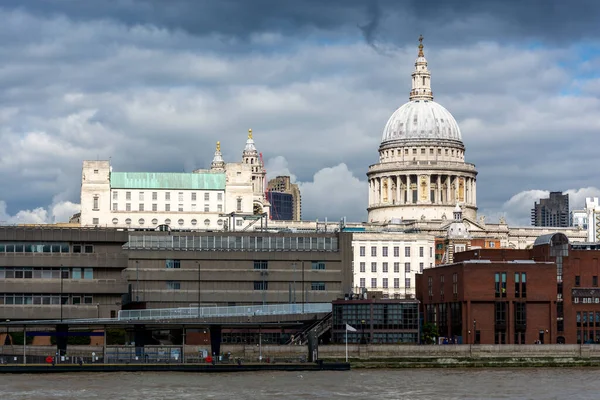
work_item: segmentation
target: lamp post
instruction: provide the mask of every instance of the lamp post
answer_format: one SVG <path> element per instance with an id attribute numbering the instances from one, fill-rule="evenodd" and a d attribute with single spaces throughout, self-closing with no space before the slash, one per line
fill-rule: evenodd
<path id="1" fill-rule="evenodd" d="M 200 318 L 200 311 L 201 305 L 200 307 L 201 301 L 201 275 L 200 262 L 198 261 L 196 261 L 197 266 L 198 270 L 198 297 L 197 301 L 198 305 L 197 306 L 197 310 L 198 318 Z"/>
<path id="2" fill-rule="evenodd" d="M 136 260 L 136 302 L 139 302 L 139 262 L 140 261 Z"/>
<path id="3" fill-rule="evenodd" d="M 365 325 L 366 321 L 365 320 L 361 320 L 362 335 L 360 343 L 363 344 L 367 344 L 366 338 L 365 335 Z"/>
<path id="4" fill-rule="evenodd" d="M 292 302 L 295 306 L 296 302 L 296 262 L 294 262 L 292 263 L 293 271 L 293 285 Z"/>
<path id="5" fill-rule="evenodd" d="M 475 319 L 473 321 L 473 344 L 476 344 L 477 331 L 476 330 L 477 323 Z"/>
<path id="6" fill-rule="evenodd" d="M 63 267 L 61 263 L 60 274 L 60 320 L 62 323 L 63 319 Z"/>
<path id="7" fill-rule="evenodd" d="M 266 304 L 266 288 L 267 290 L 266 283 L 266 278 L 268 275 L 268 271 L 261 271 L 260 274 L 262 278 L 262 290 L 263 294 L 262 298 L 262 302 L 263 308 Z"/>
<path id="8" fill-rule="evenodd" d="M 9 328 L 8 323 L 11 321 L 8 319 L 6 319 L 6 332 L 4 344 L 5 345 L 11 344 L 11 342 L 9 338 Z"/>

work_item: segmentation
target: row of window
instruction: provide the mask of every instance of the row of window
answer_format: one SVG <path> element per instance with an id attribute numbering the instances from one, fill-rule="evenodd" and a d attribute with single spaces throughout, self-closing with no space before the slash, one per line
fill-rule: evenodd
<path id="1" fill-rule="evenodd" d="M 323 261 L 311 261 L 311 269 L 314 270 L 324 270 L 326 269 L 325 262 Z M 263 260 L 259 261 L 254 261 L 254 269 L 257 270 L 264 270 L 268 269 L 268 261 L 264 261 Z"/>
<path id="2" fill-rule="evenodd" d="M 113 189 L 112 196 L 113 201 L 119 200 L 119 191 Z M 145 201 L 145 192 L 141 191 L 138 194 L 138 201 Z M 190 197 L 191 201 L 197 201 L 198 196 L 196 192 L 190 192 Z M 203 197 L 205 201 L 210 201 L 211 197 L 211 192 L 204 192 Z M 171 201 L 171 192 L 164 192 L 164 201 Z M 125 200 L 132 200 L 131 191 L 125 191 Z M 151 192 L 151 199 L 155 201 L 158 200 L 158 192 Z M 177 197 L 180 202 L 184 201 L 184 192 L 178 192 L 178 197 Z M 223 193 L 219 192 L 217 194 L 217 200 L 222 202 L 223 198 Z"/>
<path id="3" fill-rule="evenodd" d="M 34 243 L 24 242 L 15 242 L 11 243 L 5 242 L 0 244 L 0 253 L 76 253 L 94 253 L 94 246 L 90 244 L 71 244 L 63 242 L 38 242 Z"/>
<path id="4" fill-rule="evenodd" d="M 452 279 L 452 290 L 453 298 L 456 300 L 458 296 L 458 274 L 453 272 Z M 440 300 L 445 302 L 445 276 L 441 274 L 440 279 Z M 428 294 L 429 300 L 433 300 L 433 277 L 429 276 L 428 279 Z"/>
<path id="5" fill-rule="evenodd" d="M 576 277 L 575 275 L 575 285 L 576 287 L 580 287 L 581 285 L 581 278 L 578 274 Z M 598 276 L 592 276 L 592 286 L 594 287 L 598 287 Z"/>
<path id="6" fill-rule="evenodd" d="M 165 268 L 170 269 L 177 269 L 181 268 L 181 260 L 177 259 L 166 259 L 165 262 Z M 253 262 L 253 268 L 256 270 L 264 270 L 268 269 L 268 261 L 264 260 L 258 260 Z M 311 261 L 311 270 L 325 270 L 325 261 Z"/>
<path id="7" fill-rule="evenodd" d="M 61 304 L 66 305 L 93 304 L 93 296 L 89 295 L 65 294 L 61 295 L 41 294 L 0 294 L 0 304 L 7 305 L 59 305 Z"/>
<path id="8" fill-rule="evenodd" d="M 389 282 L 388 278 L 382 278 L 382 288 L 386 289 L 389 288 Z M 378 288 L 377 283 L 378 285 L 378 278 L 371 278 L 371 284 L 370 288 Z M 400 278 L 393 278 L 393 288 L 400 288 Z M 366 288 L 366 278 L 360 278 L 359 285 L 360 283 L 360 288 Z M 411 288 L 411 278 L 405 278 L 405 288 Z"/>
<path id="9" fill-rule="evenodd" d="M 382 249 L 382 257 L 389 257 L 389 246 L 382 246 L 381 251 Z M 393 246 L 393 257 L 400 257 L 400 246 Z M 411 257 L 411 246 L 404 246 L 404 257 Z M 366 246 L 359 246 L 359 253 L 360 257 L 366 257 Z M 377 246 L 370 246 L 370 253 L 372 257 L 377 257 Z M 423 246 L 419 246 L 419 257 L 424 257 L 424 253 L 425 251 Z M 432 257 L 433 255 L 433 247 L 429 247 L 429 256 Z"/>
<path id="10" fill-rule="evenodd" d="M 600 312 L 592 312 L 594 311 L 587 312 L 576 312 L 576 321 L 577 327 L 588 327 L 588 322 L 590 327 L 597 326 L 595 327 L 600 327 Z"/>
<path id="11" fill-rule="evenodd" d="M 177 209 L 178 212 L 199 212 L 200 210 L 198 209 L 196 204 L 191 204 L 190 209 L 185 209 L 184 204 L 178 204 Z M 115 202 L 112 205 L 112 211 L 132 211 L 132 203 L 125 203 L 125 210 L 119 210 L 119 204 Z M 145 211 L 150 211 L 150 209 L 146 209 L 145 203 L 139 203 L 136 211 L 144 212 Z M 171 210 L 171 204 L 168 203 L 164 205 L 164 210 L 159 210 L 167 212 L 175 211 L 175 209 Z M 204 203 L 203 212 L 211 212 L 210 205 Z M 158 204 L 154 203 L 151 206 L 151 211 L 158 212 Z M 217 212 L 223 212 L 223 205 L 218 203 L 216 211 Z M 212 212 L 215 212 L 213 209 Z M 97 208 L 94 209 L 97 210 Z"/>
<path id="12" fill-rule="evenodd" d="M 146 220 L 143 218 L 139 218 L 137 222 L 141 227 L 146 224 Z M 167 225 L 171 225 L 172 222 L 170 218 L 166 218 L 161 224 Z M 150 221 L 153 226 L 159 225 L 159 220 L 156 218 L 154 218 Z M 132 219 L 127 217 L 124 221 L 126 225 L 132 225 Z M 190 224 L 195 227 L 198 223 L 198 219 L 191 219 Z M 181 226 L 185 225 L 185 219 L 178 219 L 177 224 Z M 203 222 L 206 227 L 210 226 L 211 222 L 210 219 L 205 219 Z M 237 226 L 243 226 L 243 219 L 239 219 L 235 221 Z M 112 219 L 112 223 L 115 225 L 119 224 L 119 219 L 115 217 Z M 223 226 L 224 222 L 221 218 L 217 222 L 217 226 Z M 99 218 L 93 218 L 93 224 L 99 224 Z"/>
<path id="13" fill-rule="evenodd" d="M 45 268 L 23 267 L 0 267 L 0 279 L 71 279 L 75 280 L 88 279 L 94 279 L 94 272 L 93 268 L 81 268 L 77 267 L 69 268 Z"/>
<path id="14" fill-rule="evenodd" d="M 516 298 L 524 298 L 527 296 L 526 273 L 514 272 L 514 294 Z M 495 273 L 495 297 L 500 298 L 500 297 L 505 298 L 507 295 L 507 272 L 502 272 L 500 273 Z"/>
<path id="15" fill-rule="evenodd" d="M 411 269 L 411 263 L 407 261 L 404 265 L 404 272 L 407 273 L 416 272 L 423 273 L 424 266 L 423 262 L 419 263 L 419 270 L 417 271 Z M 400 262 L 393 262 L 393 273 L 400 273 Z M 382 273 L 389 273 L 389 266 L 388 262 L 382 262 Z M 360 262 L 359 266 L 359 270 L 362 274 L 366 272 L 366 262 Z M 376 262 L 371 262 L 371 272 L 376 274 L 378 266 Z M 431 263 L 429 267 L 432 267 Z"/>
<path id="16" fill-rule="evenodd" d="M 267 281 L 254 281 L 253 286 L 254 290 L 260 291 L 264 291 L 268 290 L 268 286 L 269 282 Z M 166 281 L 166 290 L 181 290 L 181 282 L 177 281 Z M 326 291 L 326 286 L 324 282 L 311 282 L 311 291 Z"/>
<path id="17" fill-rule="evenodd" d="M 219 250 L 258 251 L 262 250 L 269 251 L 277 250 L 302 251 L 338 251 L 338 237 L 304 237 L 258 236 L 248 234 L 248 236 L 196 236 L 178 235 L 160 236 L 138 235 L 130 235 L 127 247 L 131 249 L 135 248 L 148 249 L 172 249 L 208 251 Z"/>

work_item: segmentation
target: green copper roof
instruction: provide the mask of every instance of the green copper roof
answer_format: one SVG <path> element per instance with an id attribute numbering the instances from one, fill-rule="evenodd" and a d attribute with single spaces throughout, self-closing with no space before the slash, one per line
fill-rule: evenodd
<path id="1" fill-rule="evenodd" d="M 111 188 L 116 189 L 177 189 L 200 190 L 225 190 L 225 173 L 162 173 L 140 172 L 111 172 Z"/>

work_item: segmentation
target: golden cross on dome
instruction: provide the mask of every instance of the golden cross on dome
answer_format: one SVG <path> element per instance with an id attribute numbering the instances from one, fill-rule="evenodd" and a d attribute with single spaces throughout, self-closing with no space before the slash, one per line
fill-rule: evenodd
<path id="1" fill-rule="evenodd" d="M 419 39 L 419 43 L 420 43 L 418 47 L 419 48 L 419 52 L 418 57 L 424 57 L 423 48 L 424 47 L 422 43 L 423 39 L 423 37 L 424 36 L 420 35 L 418 41 Z"/>
<path id="2" fill-rule="evenodd" d="M 248 129 L 248 139 L 252 139 L 253 138 L 252 133 L 252 129 Z"/>
<path id="3" fill-rule="evenodd" d="M 219 153 L 220 151 L 220 141 L 217 141 L 216 144 L 216 149 Z"/>

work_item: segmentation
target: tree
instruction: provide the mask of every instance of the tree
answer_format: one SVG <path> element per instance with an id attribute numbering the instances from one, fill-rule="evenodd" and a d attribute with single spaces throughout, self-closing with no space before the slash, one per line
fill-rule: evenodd
<path id="1" fill-rule="evenodd" d="M 423 325 L 422 336 L 422 342 L 426 344 L 435 344 L 436 340 L 436 339 L 439 335 L 438 328 L 435 324 L 431 323 L 426 323 Z"/>

